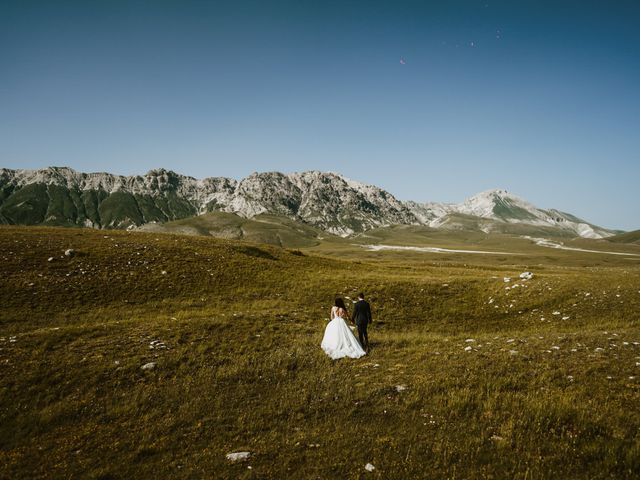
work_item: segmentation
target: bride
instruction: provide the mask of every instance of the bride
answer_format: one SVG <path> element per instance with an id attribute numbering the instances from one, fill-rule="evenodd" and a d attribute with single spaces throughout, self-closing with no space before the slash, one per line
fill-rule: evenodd
<path id="1" fill-rule="evenodd" d="M 350 319 L 344 302 L 341 298 L 337 298 L 331 310 L 331 321 L 327 324 L 321 346 L 325 353 L 335 360 L 344 357 L 359 358 L 367 354 L 363 349 L 347 324 L 346 319 Z"/>

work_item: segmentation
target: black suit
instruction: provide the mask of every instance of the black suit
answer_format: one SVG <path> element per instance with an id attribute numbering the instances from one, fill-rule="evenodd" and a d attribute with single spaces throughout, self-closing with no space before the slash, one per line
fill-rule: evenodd
<path id="1" fill-rule="evenodd" d="M 355 305 L 353 315 L 353 319 L 358 329 L 359 340 L 365 350 L 368 350 L 369 346 L 367 328 L 368 324 L 372 322 L 372 317 L 369 303 L 364 300 L 359 300 Z"/>

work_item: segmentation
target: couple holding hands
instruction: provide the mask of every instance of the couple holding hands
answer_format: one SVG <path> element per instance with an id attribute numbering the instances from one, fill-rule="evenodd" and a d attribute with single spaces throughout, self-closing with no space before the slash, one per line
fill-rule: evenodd
<path id="1" fill-rule="evenodd" d="M 369 350 L 369 344 L 367 328 L 372 321 L 371 309 L 369 303 L 364 300 L 364 294 L 360 293 L 354 307 L 353 317 L 350 319 L 348 311 L 342 298 L 336 298 L 335 303 L 331 310 L 331 320 L 326 327 L 321 347 L 329 357 L 335 360 L 344 357 L 355 358 L 359 358 L 367 354 Z M 358 331 L 359 342 L 347 324 L 347 320 L 351 320 L 356 326 Z"/>

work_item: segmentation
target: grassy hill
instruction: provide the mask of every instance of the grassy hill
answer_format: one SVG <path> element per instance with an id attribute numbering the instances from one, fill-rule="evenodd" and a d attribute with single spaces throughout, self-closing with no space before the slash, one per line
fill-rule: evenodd
<path id="1" fill-rule="evenodd" d="M 364 251 L 359 245 L 329 241 L 300 251 L 231 240 L 157 233 L 1 226 L 0 231 L 0 478 L 141 478 L 158 476 L 180 478 L 634 478 L 640 474 L 639 412 L 640 390 L 640 265 L 633 258 L 531 247 L 522 255 L 496 256 Z M 361 289 L 368 294 L 376 321 L 371 328 L 372 353 L 364 359 L 332 361 L 318 348 L 334 295 L 354 298 Z M 505 236 L 467 240 L 501 243 L 514 251 L 531 243 Z M 251 451 L 249 460 L 232 464 L 224 455 L 238 451 Z M 523 269 L 535 272 L 532 281 L 517 280 Z M 416 239 L 425 232 L 407 230 L 402 234 Z M 428 240 L 456 245 L 455 238 Z M 363 469 L 367 462 L 377 467 L 371 475 Z M 140 369 L 152 361 L 155 369 Z"/>
<path id="2" fill-rule="evenodd" d="M 261 214 L 251 219 L 247 219 L 231 213 L 217 212 L 210 213 L 165 223 L 146 224 L 138 229 L 144 231 L 187 234 L 192 235 L 202 235 L 228 239 L 236 239 L 287 247 L 306 247 L 320 244 L 321 239 L 334 237 L 334 236 L 308 225 L 275 215 Z"/>
<path id="3" fill-rule="evenodd" d="M 467 231 L 489 233 L 498 233 L 514 235 L 526 235 L 537 237 L 570 238 L 576 237 L 575 233 L 569 230 L 550 226 L 543 226 L 520 223 L 510 223 L 458 213 L 449 213 L 442 221 L 440 228 L 451 231 Z M 521 209 L 508 210 L 510 215 L 505 214 L 504 206 L 499 205 L 496 214 L 500 217 L 504 216 L 511 219 L 515 218 L 525 221 L 532 221 L 536 219 L 525 210 Z M 579 221 L 576 217 L 572 218 Z"/>
<path id="4" fill-rule="evenodd" d="M 607 237 L 606 241 L 607 240 L 611 242 L 618 243 L 640 244 L 640 230 L 634 230 L 636 231 L 627 232 L 610 237 Z"/>

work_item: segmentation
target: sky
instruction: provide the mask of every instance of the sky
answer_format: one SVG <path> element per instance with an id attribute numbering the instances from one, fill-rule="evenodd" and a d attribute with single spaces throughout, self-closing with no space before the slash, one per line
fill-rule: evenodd
<path id="1" fill-rule="evenodd" d="M 198 178 L 224 176 L 240 179 L 256 171 L 331 171 L 384 188 L 402 200 L 457 202 L 486 189 L 504 188 L 543 208 L 558 208 L 605 227 L 629 230 L 640 228 L 640 88 L 640 2 L 620 0 L 604 1 L 331 1 L 214 1 L 55 1 L 7 0 L 0 3 L 0 167 L 32 169 L 55 165 L 88 172 L 101 171 L 130 175 L 162 167 Z"/>

